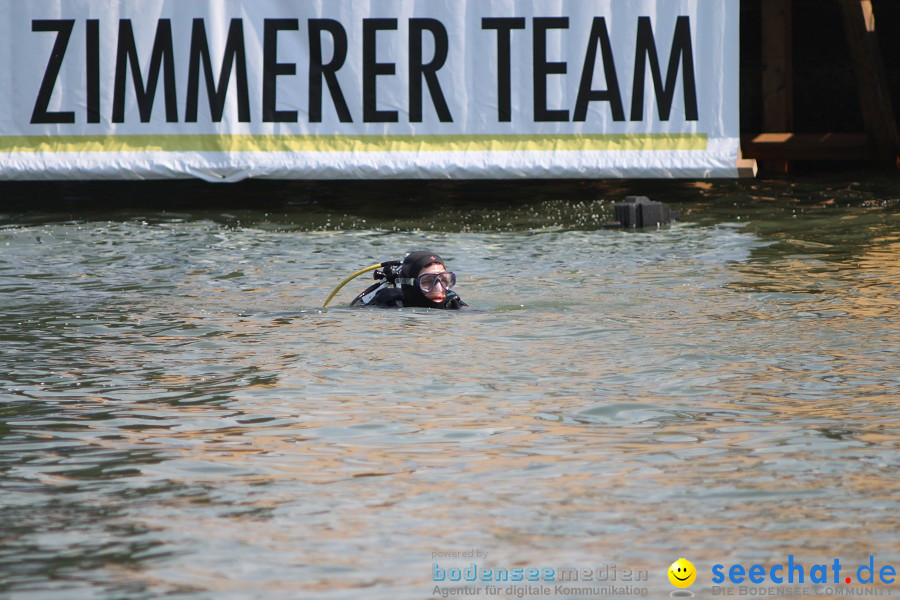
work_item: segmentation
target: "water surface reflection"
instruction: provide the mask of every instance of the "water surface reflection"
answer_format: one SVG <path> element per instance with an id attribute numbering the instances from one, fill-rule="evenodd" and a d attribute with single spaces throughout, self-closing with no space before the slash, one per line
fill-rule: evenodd
<path id="1" fill-rule="evenodd" d="M 648 569 L 652 594 L 669 593 L 665 567 L 685 554 L 702 572 L 695 589 L 707 589 L 711 564 L 744 561 L 775 565 L 791 554 L 811 563 L 829 558 L 897 563 L 898 367 L 897 321 L 900 241 L 896 204 L 800 207 L 784 202 L 703 209 L 702 203 L 684 205 L 685 222 L 661 231 L 628 234 L 585 225 L 609 208 L 598 202 L 570 206 L 578 221 L 551 203 L 537 225 L 519 210 L 494 208 L 503 229 L 437 228 L 303 228 L 272 215 L 243 213 L 240 226 L 209 213 L 157 213 L 90 221 L 6 222 L 0 229 L 0 339 L 0 482 L 1 488 L 0 589 L 16 598 L 155 598 L 167 594 L 201 597 L 430 598 L 432 551 L 478 548 L 490 553 L 484 566 L 603 566 Z M 318 309 L 331 287 L 352 270 L 421 245 L 438 248 L 461 278 L 459 293 L 478 310 L 459 313 Z"/>

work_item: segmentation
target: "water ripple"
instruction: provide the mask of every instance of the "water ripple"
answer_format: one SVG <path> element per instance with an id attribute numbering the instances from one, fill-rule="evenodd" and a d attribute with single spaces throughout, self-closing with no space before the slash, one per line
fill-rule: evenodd
<path id="1" fill-rule="evenodd" d="M 431 552 L 444 548 L 489 550 L 494 566 L 615 563 L 655 573 L 684 552 L 697 564 L 747 557 L 777 563 L 790 553 L 807 557 L 896 558 L 898 449 L 900 437 L 897 328 L 900 239 L 893 213 L 853 205 L 835 221 L 793 219 L 785 207 L 741 206 L 715 223 L 688 223 L 657 231 L 630 233 L 594 228 L 607 206 L 554 203 L 491 212 L 500 230 L 473 226 L 486 212 L 450 210 L 433 217 L 459 226 L 443 230 L 400 220 L 381 230 L 374 221 L 351 229 L 305 226 L 250 211 L 232 214 L 144 214 L 93 221 L 54 220 L 0 225 L 0 487 L 0 591 L 16 598 L 298 597 L 337 598 L 419 598 L 430 595 Z M 349 286 L 328 311 L 318 306 L 347 272 L 422 245 L 436 247 L 460 276 L 459 292 L 476 310 L 458 313 L 350 310 L 342 307 L 364 282 Z"/>

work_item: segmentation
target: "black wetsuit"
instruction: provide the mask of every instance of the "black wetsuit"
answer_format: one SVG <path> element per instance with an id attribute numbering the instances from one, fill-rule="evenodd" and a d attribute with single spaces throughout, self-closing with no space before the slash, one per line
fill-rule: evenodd
<path id="1" fill-rule="evenodd" d="M 404 303 L 404 295 L 401 289 L 378 282 L 361 293 L 351 302 L 350 307 L 357 307 L 397 308 L 411 306 L 422 306 L 418 304 L 411 305 Z M 433 303 L 429 308 L 456 310 L 469 306 L 452 290 L 447 292 L 444 301 L 440 303 Z"/>

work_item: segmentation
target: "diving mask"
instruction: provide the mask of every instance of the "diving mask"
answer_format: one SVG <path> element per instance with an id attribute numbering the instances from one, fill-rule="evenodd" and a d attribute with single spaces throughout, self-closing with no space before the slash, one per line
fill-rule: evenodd
<path id="1" fill-rule="evenodd" d="M 410 285 L 417 285 L 420 290 L 426 294 L 434 290 L 439 282 L 445 290 L 449 290 L 455 285 L 456 281 L 455 273 L 451 272 L 441 272 L 439 273 L 426 273 L 421 275 L 414 279 L 404 278 L 398 278 L 397 282 L 401 284 Z"/>

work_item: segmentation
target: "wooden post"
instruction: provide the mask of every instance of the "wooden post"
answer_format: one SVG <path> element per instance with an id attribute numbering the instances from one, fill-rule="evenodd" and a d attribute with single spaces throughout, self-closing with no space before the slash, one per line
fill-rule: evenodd
<path id="1" fill-rule="evenodd" d="M 792 0 L 762 0 L 762 84 L 763 106 L 763 131 L 767 133 L 788 133 L 793 131 L 793 88 L 792 65 Z M 790 169 L 790 162 L 786 160 L 770 160 L 763 161 L 762 167 L 765 172 L 787 173 Z"/>
<path id="2" fill-rule="evenodd" d="M 900 134 L 894 114 L 887 80 L 875 31 L 875 21 L 871 0 L 838 0 L 842 11 L 845 31 L 857 84 L 857 88 L 866 130 L 873 145 L 877 162 L 882 165 L 900 168 Z"/>

